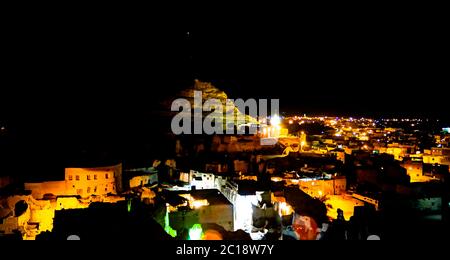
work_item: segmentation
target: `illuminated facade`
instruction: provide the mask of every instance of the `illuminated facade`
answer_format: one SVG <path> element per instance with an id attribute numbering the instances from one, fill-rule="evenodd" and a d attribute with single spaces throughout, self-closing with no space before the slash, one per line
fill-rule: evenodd
<path id="1" fill-rule="evenodd" d="M 88 199 L 84 200 L 71 196 L 62 196 L 57 198 L 41 200 L 38 200 L 29 195 L 25 196 L 19 195 L 11 196 L 0 201 L 2 206 L 0 206 L 0 234 L 9 235 L 19 232 L 24 240 L 34 240 L 41 232 L 52 231 L 55 212 L 60 210 L 75 209 L 81 209 L 88 208 L 92 202 L 98 202 L 115 203 L 125 199 L 117 196 L 105 197 L 98 197 L 94 199 Z M 19 204 L 26 205 L 26 210 L 18 215 L 16 215 L 16 208 Z"/>
<path id="2" fill-rule="evenodd" d="M 432 180 L 432 178 L 424 175 L 423 167 L 423 163 L 422 162 L 408 161 L 409 162 L 404 162 L 401 166 L 406 169 L 411 182 L 426 182 Z"/>
<path id="3" fill-rule="evenodd" d="M 423 156 L 423 162 L 427 164 L 431 164 L 448 165 L 450 166 L 450 148 L 432 148 L 429 150 L 425 150 L 425 152 Z"/>
<path id="4" fill-rule="evenodd" d="M 46 195 L 64 196 L 77 195 L 85 198 L 94 195 L 98 195 L 117 194 L 122 188 L 122 164 L 108 167 L 86 168 L 65 168 L 65 179 L 62 181 L 52 181 L 36 183 L 25 183 L 25 189 L 31 191 L 34 198 L 41 199 Z"/>
<path id="5" fill-rule="evenodd" d="M 300 179 L 299 184 L 300 189 L 312 197 L 320 198 L 324 196 L 331 195 L 340 195 L 346 193 L 346 177 L 333 177 L 332 179 L 306 180 Z"/>

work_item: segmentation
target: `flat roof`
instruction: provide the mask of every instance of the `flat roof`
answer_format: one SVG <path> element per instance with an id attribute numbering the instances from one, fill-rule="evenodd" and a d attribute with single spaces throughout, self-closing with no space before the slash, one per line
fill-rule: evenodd
<path id="1" fill-rule="evenodd" d="M 204 190 L 176 191 L 170 191 L 171 194 L 190 194 L 194 199 L 201 200 L 206 199 L 209 203 L 211 205 L 232 205 L 232 203 L 228 201 L 228 200 L 219 190 L 215 189 L 202 189 Z"/>

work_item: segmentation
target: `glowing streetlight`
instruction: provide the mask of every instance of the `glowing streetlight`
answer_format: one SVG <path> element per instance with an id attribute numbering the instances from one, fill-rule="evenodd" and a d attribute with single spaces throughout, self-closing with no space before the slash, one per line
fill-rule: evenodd
<path id="1" fill-rule="evenodd" d="M 272 116 L 270 122 L 272 126 L 276 126 L 276 127 L 280 126 L 281 122 L 281 118 L 276 114 Z"/>

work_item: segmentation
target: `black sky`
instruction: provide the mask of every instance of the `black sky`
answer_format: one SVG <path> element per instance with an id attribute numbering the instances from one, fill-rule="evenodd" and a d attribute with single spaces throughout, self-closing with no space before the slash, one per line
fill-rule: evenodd
<path id="1" fill-rule="evenodd" d="M 414 21 L 395 16 L 389 17 L 351 19 L 347 17 L 324 19 L 311 19 L 299 24 L 267 23 L 234 24 L 227 27 L 208 26 L 181 28 L 174 30 L 131 22 L 123 24 L 100 22 L 95 23 L 59 22 L 52 21 L 12 23 L 4 27 L 3 70 L 3 114 L 14 118 L 17 110 L 27 106 L 26 112 L 41 111 L 52 119 L 55 115 L 51 111 L 56 110 L 82 116 L 84 112 L 106 112 L 115 117 L 117 113 L 130 114 L 148 105 L 150 98 L 157 99 L 178 89 L 186 88 L 195 78 L 212 81 L 229 93 L 231 97 L 257 98 L 261 97 L 280 98 L 282 106 L 287 110 L 296 110 L 309 112 L 381 115 L 386 114 L 424 114 L 434 116 L 445 116 L 445 88 L 448 84 L 447 74 L 448 42 L 443 25 L 438 17 L 417 17 Z"/>

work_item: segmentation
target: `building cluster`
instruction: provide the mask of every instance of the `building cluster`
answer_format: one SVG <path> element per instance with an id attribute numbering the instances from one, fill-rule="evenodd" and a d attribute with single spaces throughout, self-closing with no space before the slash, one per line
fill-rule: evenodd
<path id="1" fill-rule="evenodd" d="M 376 120 L 364 118 L 351 118 L 294 116 L 282 118 L 253 135 L 218 135 L 197 139 L 175 141 L 174 156 L 164 161 L 155 160 L 151 166 L 129 168 L 122 165 L 67 167 L 60 179 L 25 182 L 22 189 L 8 189 L 16 181 L 9 177 L 0 177 L 0 237 L 16 236 L 22 239 L 61 238 L 72 234 L 98 236 L 102 233 L 113 233 L 117 227 L 106 219 L 109 214 L 114 214 L 114 220 L 137 232 L 136 223 L 143 223 L 148 232 L 164 232 L 162 237 L 170 239 L 200 239 L 337 240 L 394 237 L 400 232 L 406 234 L 413 223 L 421 223 L 421 227 L 437 226 L 446 221 L 450 210 L 448 187 L 450 159 L 449 131 L 424 131 L 429 122 L 421 119 L 394 119 Z M 268 138 L 277 142 L 265 144 L 262 140 Z M 89 223 L 82 227 L 77 219 Z"/>
<path id="2" fill-rule="evenodd" d="M 141 200 L 152 200 L 155 196 L 151 190 L 146 188 L 158 183 L 158 173 L 153 167 L 123 170 L 121 164 L 110 166 L 104 166 L 84 168 L 66 168 L 62 180 L 25 182 L 22 189 L 11 191 L 7 190 L 8 185 L 15 185 L 11 178 L 2 178 L 2 193 L 0 197 L 0 236 L 16 236 L 28 240 L 34 240 L 40 233 L 52 231 L 55 217 L 63 211 L 70 210 L 88 209 L 92 203 L 114 204 L 127 200 L 129 192 L 137 191 Z"/>

